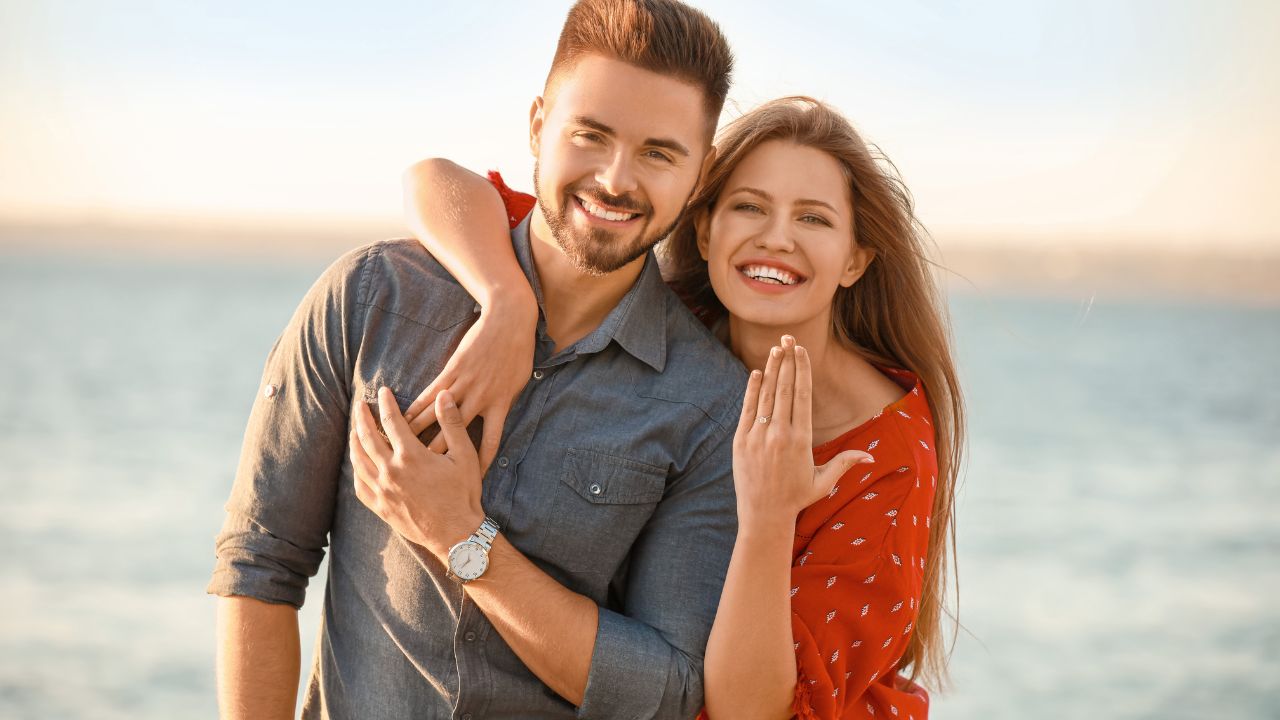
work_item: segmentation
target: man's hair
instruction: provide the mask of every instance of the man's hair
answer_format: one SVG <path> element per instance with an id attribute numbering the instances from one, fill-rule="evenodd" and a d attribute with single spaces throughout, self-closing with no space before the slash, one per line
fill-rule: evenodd
<path id="1" fill-rule="evenodd" d="M 704 96 L 704 106 L 713 130 L 724 104 L 729 87 L 733 61 L 731 50 L 718 25 L 702 12 L 675 0 L 578 0 L 568 13 L 546 83 L 547 93 L 551 90 L 558 75 L 572 68 L 584 55 L 595 54 L 621 61 L 652 72 L 672 77 L 700 88 Z"/>

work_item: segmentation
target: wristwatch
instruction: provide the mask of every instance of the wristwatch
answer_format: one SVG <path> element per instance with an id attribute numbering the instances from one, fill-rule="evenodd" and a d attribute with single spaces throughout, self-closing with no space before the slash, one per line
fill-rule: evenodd
<path id="1" fill-rule="evenodd" d="M 463 584 L 476 580 L 484 574 L 489 564 L 488 555 L 500 528 L 497 522 L 487 515 L 479 528 L 468 538 L 450 548 L 448 555 L 448 565 L 447 576 Z"/>

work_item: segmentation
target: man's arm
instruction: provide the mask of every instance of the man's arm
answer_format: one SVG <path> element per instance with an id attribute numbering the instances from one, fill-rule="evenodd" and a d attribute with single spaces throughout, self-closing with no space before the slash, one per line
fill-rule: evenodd
<path id="1" fill-rule="evenodd" d="M 218 703 L 222 720 L 290 720 L 294 716 L 300 667 L 300 656 L 297 611 L 290 605 L 266 603 L 250 597 L 234 596 L 219 598 L 217 616 L 217 671 Z"/>
<path id="2" fill-rule="evenodd" d="M 630 580 L 623 614 L 600 608 L 591 599 L 564 588 L 500 536 L 491 551 L 489 569 L 481 578 L 466 585 L 466 592 L 531 671 L 556 692 L 579 707 L 579 717 L 692 717 L 702 706 L 702 659 L 733 542 L 734 526 L 732 482 L 728 475 L 730 442 L 727 434 L 687 473 L 675 481 L 632 551 Z M 446 564 L 449 548 L 475 531 L 482 521 L 478 461 L 457 409 L 447 391 L 438 396 L 436 409 L 449 450 L 444 456 L 430 452 L 414 437 L 389 392 L 380 394 L 381 420 L 389 438 L 381 437 L 364 407 L 355 408 L 356 441 L 350 443 L 358 498 L 396 530 Z"/>
<path id="3" fill-rule="evenodd" d="M 365 251 L 354 251 L 335 263 L 311 288 L 269 354 L 245 434 L 239 466 L 216 545 L 217 559 L 208 592 L 220 596 L 218 630 L 218 695 L 225 718 L 291 717 L 297 694 L 299 675 L 297 609 L 303 603 L 307 584 L 324 558 L 346 446 L 348 406 L 355 351 L 363 316 L 357 295 Z"/>

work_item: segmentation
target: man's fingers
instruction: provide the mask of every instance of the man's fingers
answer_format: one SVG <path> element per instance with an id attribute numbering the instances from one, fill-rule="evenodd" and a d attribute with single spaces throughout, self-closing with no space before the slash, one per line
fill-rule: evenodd
<path id="1" fill-rule="evenodd" d="M 448 442 L 441 426 L 441 431 L 436 434 L 427 448 L 439 454 L 445 454 L 448 450 Z M 467 428 L 476 417 L 467 410 L 458 405 L 458 410 L 459 414 L 462 418 L 462 427 Z M 436 408 L 433 404 L 432 411 L 433 418 L 436 414 Z"/>
<path id="2" fill-rule="evenodd" d="M 383 428 L 394 448 L 399 451 L 408 446 L 410 442 L 416 441 L 416 434 L 412 432 L 400 411 L 397 401 L 389 388 L 383 385 L 378 392 L 379 409 Z"/>
<path id="3" fill-rule="evenodd" d="M 357 400 L 353 411 L 355 428 L 359 442 L 364 451 L 378 467 L 383 467 L 390 456 L 390 447 L 388 442 L 378 430 L 369 407 L 365 402 Z"/>
<path id="4" fill-rule="evenodd" d="M 404 415 L 411 427 L 415 425 L 421 413 L 433 408 L 435 397 L 442 385 L 443 373 L 418 395 L 405 411 Z"/>
<path id="5" fill-rule="evenodd" d="M 742 409 L 738 430 L 739 433 L 744 433 L 750 430 L 756 421 L 758 404 L 763 374 L 760 370 L 752 370 L 744 394 Z"/>
<path id="6" fill-rule="evenodd" d="M 450 455 L 468 448 L 474 454 L 474 448 L 466 431 L 466 426 L 460 410 L 455 403 L 451 393 L 445 389 L 436 397 L 436 411 L 441 428 L 441 432 Z"/>
<path id="7" fill-rule="evenodd" d="M 790 423 L 792 418 L 793 402 L 795 390 L 795 342 L 792 336 L 782 336 L 782 357 L 780 363 L 774 403 L 772 422 L 777 423 L 783 422 Z"/>
<path id="8" fill-rule="evenodd" d="M 349 442 L 349 454 L 353 469 L 353 473 L 358 479 L 365 478 L 372 480 L 377 477 L 378 469 L 376 465 L 365 451 L 358 437 L 356 430 L 352 429 Z"/>
<path id="9" fill-rule="evenodd" d="M 805 436 L 812 440 L 812 373 L 811 360 L 806 349 L 801 346 L 795 346 L 795 392 L 792 411 L 792 426 Z"/>

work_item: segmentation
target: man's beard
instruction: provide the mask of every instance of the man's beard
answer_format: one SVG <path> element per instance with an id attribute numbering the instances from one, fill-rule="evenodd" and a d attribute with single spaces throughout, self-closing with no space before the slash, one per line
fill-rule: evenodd
<path id="1" fill-rule="evenodd" d="M 602 276 L 620 269 L 641 257 L 672 231 L 679 217 L 658 232 L 646 233 L 653 216 L 652 207 L 626 196 L 617 197 L 606 194 L 597 187 L 566 187 L 564 193 L 564 202 L 554 215 L 541 186 L 538 163 L 535 161 L 534 176 L 535 191 L 542 215 L 556 242 L 573 265 L 581 272 L 596 276 Z M 581 195 L 599 204 L 627 211 L 642 213 L 640 232 L 636 240 L 625 244 L 616 231 L 593 228 L 584 233 L 574 228 L 569 217 L 574 195 Z"/>

